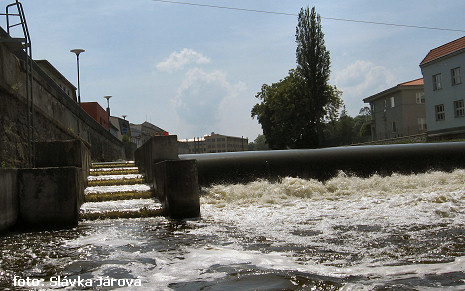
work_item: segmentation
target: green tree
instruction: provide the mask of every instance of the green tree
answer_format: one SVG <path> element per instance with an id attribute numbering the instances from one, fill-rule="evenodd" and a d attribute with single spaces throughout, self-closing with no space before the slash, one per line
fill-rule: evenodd
<path id="1" fill-rule="evenodd" d="M 264 150 L 268 150 L 269 148 L 265 135 L 259 134 L 255 140 L 254 141 L 254 142 L 249 143 L 249 150 L 257 151 Z"/>
<path id="2" fill-rule="evenodd" d="M 301 101 L 301 97 L 303 78 L 294 70 L 290 70 L 288 76 L 278 82 L 271 85 L 264 84 L 260 92 L 255 97 L 262 101 L 255 105 L 251 112 L 252 119 L 256 117 L 261 125 L 268 144 L 271 149 L 279 149 L 294 148 L 300 137 L 299 123 L 301 123 L 302 114 L 299 108 Z"/>
<path id="3" fill-rule="evenodd" d="M 322 30 L 320 17 L 316 12 L 314 6 L 311 10 L 307 7 L 306 9 L 302 8 L 299 14 L 298 23 L 296 30 L 296 39 L 297 47 L 296 51 L 297 63 L 297 69 L 305 81 L 304 84 L 302 110 L 305 116 L 301 131 L 301 139 L 299 143 L 299 147 L 319 147 L 323 128 L 323 119 L 326 114 L 327 105 L 331 94 L 329 90 L 328 82 L 330 74 L 330 55 L 326 48 L 324 38 L 324 34 Z"/>
<path id="4" fill-rule="evenodd" d="M 297 68 L 289 71 L 289 75 L 282 80 L 271 85 L 264 84 L 255 97 L 262 101 L 254 106 L 251 113 L 253 119 L 257 117 L 267 141 L 271 149 L 300 148 L 314 148 L 322 145 L 324 124 L 326 120 L 337 120 L 338 112 L 342 104 L 340 97 L 342 93 L 334 86 L 328 86 L 330 61 L 329 54 L 324 43 L 324 35 L 321 28 L 320 19 L 313 7 L 310 13 L 308 6 L 306 10 L 302 8 L 299 17 L 296 33 L 297 51 L 296 49 Z"/>

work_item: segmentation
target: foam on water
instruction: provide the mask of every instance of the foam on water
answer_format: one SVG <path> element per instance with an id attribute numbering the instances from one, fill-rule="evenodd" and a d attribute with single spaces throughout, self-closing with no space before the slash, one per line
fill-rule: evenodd
<path id="1" fill-rule="evenodd" d="M 92 181 L 109 180 L 120 180 L 135 179 L 139 179 L 143 178 L 143 175 L 139 174 L 127 174 L 123 175 L 106 175 L 94 176 L 90 176 L 88 177 L 88 181 Z"/>
<path id="2" fill-rule="evenodd" d="M 102 194 L 102 193 L 123 192 L 131 192 L 129 191 L 138 192 L 143 192 L 150 191 L 151 189 L 150 185 L 144 184 L 136 184 L 134 185 L 126 185 L 104 186 L 97 186 L 87 187 L 84 191 L 85 195 L 93 193 Z"/>
<path id="3" fill-rule="evenodd" d="M 161 203 L 152 199 L 133 199 L 129 200 L 106 201 L 102 202 L 88 202 L 84 203 L 81 207 L 81 212 L 85 214 L 86 213 L 91 213 L 109 211 L 116 211 L 114 210 L 123 211 L 138 209 L 142 208 L 151 209 L 157 209 L 161 207 Z"/>
<path id="4" fill-rule="evenodd" d="M 368 178 L 351 177 L 342 173 L 326 182 L 285 177 L 280 182 L 257 181 L 243 185 L 216 185 L 202 190 L 201 205 L 202 218 L 198 220 L 174 221 L 161 217 L 138 219 L 126 219 L 85 221 L 52 248 L 64 254 L 70 253 L 74 256 L 56 259 L 57 269 L 70 276 L 82 275 L 91 278 L 106 276 L 117 278 L 140 278 L 144 286 L 137 290 L 220 290 L 243 289 L 256 290 L 279 289 L 310 289 L 317 286 L 343 290 L 404 289 L 442 289 L 461 290 L 465 284 L 465 170 L 457 170 L 451 173 L 435 172 L 412 175 L 373 176 Z M 89 211 L 106 207 L 129 208 L 132 202 L 118 201 L 99 206 L 88 204 Z M 34 261 L 34 255 L 41 257 L 41 247 L 26 253 Z M 14 259 L 17 252 L 3 251 Z M 54 260 L 41 259 L 39 265 Z M 135 203 L 144 204 L 145 199 Z"/>

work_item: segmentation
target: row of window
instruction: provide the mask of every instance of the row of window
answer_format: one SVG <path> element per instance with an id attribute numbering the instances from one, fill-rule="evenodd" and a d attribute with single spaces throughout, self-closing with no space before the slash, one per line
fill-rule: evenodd
<path id="1" fill-rule="evenodd" d="M 454 86 L 462 83 L 461 79 L 460 68 L 461 67 L 459 67 L 451 69 L 451 85 Z M 433 81 L 433 89 L 434 91 L 439 90 L 443 88 L 442 80 L 442 76 L 440 72 L 439 74 L 432 75 Z"/>
<path id="2" fill-rule="evenodd" d="M 395 106 L 395 96 L 387 98 L 384 101 L 384 111 L 385 111 L 390 108 L 394 108 Z M 416 103 L 419 104 L 424 104 L 425 102 L 424 92 L 417 92 L 416 95 Z M 371 106 L 372 118 L 374 115 L 375 110 L 374 106 L 375 106 L 373 102 L 369 105 Z"/>
<path id="3" fill-rule="evenodd" d="M 461 99 L 453 102 L 454 110 L 454 117 L 457 118 L 465 117 L 465 108 L 464 104 L 465 104 L 463 99 Z M 440 104 L 435 106 L 435 109 L 436 121 L 441 121 L 445 120 L 445 108 L 444 104 Z"/>
<path id="4" fill-rule="evenodd" d="M 418 128 L 421 132 L 422 131 L 427 129 L 426 118 L 422 117 L 423 118 L 418 118 Z M 391 128 L 393 133 L 397 133 L 397 126 L 395 121 L 394 120 L 391 124 Z"/>

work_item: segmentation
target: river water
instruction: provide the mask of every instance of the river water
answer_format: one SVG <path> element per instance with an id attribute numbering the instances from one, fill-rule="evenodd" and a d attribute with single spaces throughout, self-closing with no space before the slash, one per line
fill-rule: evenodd
<path id="1" fill-rule="evenodd" d="M 0 238 L 0 289 L 24 289 L 26 279 L 37 280 L 41 289 L 158 290 L 465 290 L 465 170 L 457 170 L 451 173 L 437 172 L 411 175 L 375 176 L 368 178 L 349 177 L 342 173 L 325 183 L 286 177 L 279 182 L 256 181 L 248 184 L 220 185 L 202 189 L 201 206 L 202 219 L 176 222 L 162 217 L 130 219 L 83 221 L 75 229 L 24 233 L 10 233 Z M 72 282 L 88 283 L 87 287 L 77 285 L 73 287 Z M 92 211 L 99 207 L 96 203 Z"/>

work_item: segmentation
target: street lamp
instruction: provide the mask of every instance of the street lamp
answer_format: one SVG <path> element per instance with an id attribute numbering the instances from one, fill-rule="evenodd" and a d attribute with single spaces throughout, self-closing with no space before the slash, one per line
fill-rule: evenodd
<path id="1" fill-rule="evenodd" d="M 107 112 L 110 117 L 110 110 L 109 103 L 109 99 L 113 97 L 111 96 L 104 96 L 105 99 L 107 99 Z"/>
<path id="2" fill-rule="evenodd" d="M 79 57 L 80 53 L 85 52 L 85 50 L 83 49 L 73 49 L 69 51 L 72 52 L 76 54 L 77 60 L 77 64 L 78 82 L 78 101 L 79 105 L 81 103 L 80 94 L 80 86 L 79 69 Z"/>
<path id="3" fill-rule="evenodd" d="M 122 115 L 123 119 L 126 120 L 127 115 Z"/>

